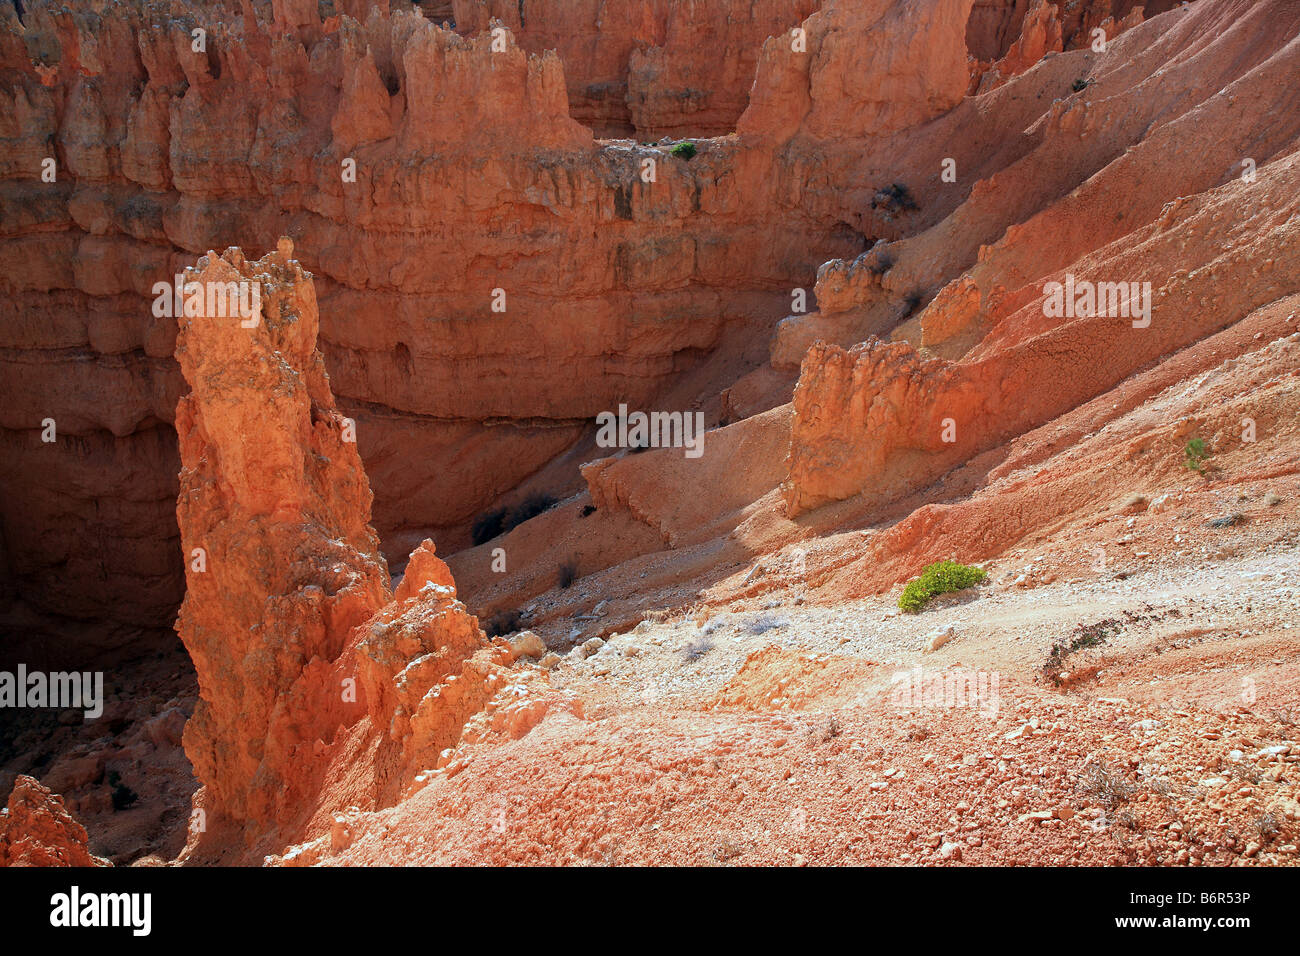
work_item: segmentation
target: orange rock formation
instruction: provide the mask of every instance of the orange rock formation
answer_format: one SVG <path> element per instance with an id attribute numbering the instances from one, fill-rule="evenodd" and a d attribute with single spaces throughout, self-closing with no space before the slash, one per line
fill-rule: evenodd
<path id="1" fill-rule="evenodd" d="M 387 569 L 368 521 L 370 494 L 348 421 L 336 409 L 317 344 L 315 289 L 294 258 L 291 241 L 261 260 L 249 263 L 238 250 L 206 257 L 184 279 L 198 293 L 187 297 L 176 354 L 191 391 L 181 399 L 176 418 L 182 459 L 178 515 L 187 567 L 187 591 L 176 627 L 196 666 L 201 696 L 185 735 L 186 749 L 204 786 L 202 804 L 210 814 L 254 823 L 280 819 L 305 802 L 312 781 L 296 753 L 321 737 L 330 741 L 347 712 L 343 681 L 331 672 L 353 630 L 388 599 Z M 260 306 L 247 317 L 210 311 L 204 289 L 255 283 Z"/>
<path id="2" fill-rule="evenodd" d="M 481 710 L 497 678 L 490 674 L 493 651 L 456 597 L 450 575 L 429 544 L 418 550 L 391 605 L 387 567 L 368 519 L 371 494 L 355 445 L 355 423 L 338 412 L 317 344 L 318 321 L 313 279 L 296 260 L 292 241 L 282 238 L 276 251 L 253 263 L 236 248 L 207 256 L 185 274 L 185 298 L 176 355 L 190 388 L 176 411 L 182 463 L 178 514 L 187 564 L 187 592 L 176 627 L 197 669 L 200 699 L 185 732 L 185 745 L 200 783 L 195 853 L 208 853 L 209 836 L 239 826 L 249 847 L 299 831 L 317 814 L 332 765 L 342 755 L 371 764 L 370 801 L 392 801 L 395 791 L 458 739 L 467 718 Z M 213 309 L 208 290 L 242 287 L 256 309 Z"/>
<path id="3" fill-rule="evenodd" d="M 62 798 L 30 777 L 19 775 L 9 796 L 7 805 L 0 813 L 0 866 L 99 866 L 105 863 L 89 853 L 87 831 L 65 810 Z"/>

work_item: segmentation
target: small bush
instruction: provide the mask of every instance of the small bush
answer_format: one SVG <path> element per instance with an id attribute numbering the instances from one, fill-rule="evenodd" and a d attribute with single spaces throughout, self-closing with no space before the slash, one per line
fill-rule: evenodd
<path id="1" fill-rule="evenodd" d="M 506 508 L 499 508 L 492 511 L 486 512 L 478 516 L 473 523 L 471 530 L 472 543 L 476 546 L 481 545 L 503 533 Z"/>
<path id="2" fill-rule="evenodd" d="M 1072 82 L 1071 88 L 1073 92 L 1077 93 L 1082 91 L 1090 85 L 1091 81 L 1085 78 L 1079 78 Z"/>
<path id="3" fill-rule="evenodd" d="M 772 615 L 764 615 L 750 622 L 745 629 L 748 634 L 758 636 L 775 629 L 779 629 L 787 626 L 788 622 Z"/>
<path id="4" fill-rule="evenodd" d="M 913 211 L 919 208 L 906 185 L 896 182 L 877 191 L 870 206 L 874 209 L 883 207 L 886 211 L 892 213 Z"/>
<path id="5" fill-rule="evenodd" d="M 688 161 L 696 155 L 698 151 L 696 146 L 693 142 L 685 141 L 676 144 L 670 149 L 670 153 L 674 156 L 682 159 Z"/>
<path id="6" fill-rule="evenodd" d="M 1275 837 L 1282 832 L 1281 820 L 1276 814 L 1270 811 L 1252 820 L 1249 825 L 1253 835 L 1258 843 L 1267 844 Z"/>
<path id="7" fill-rule="evenodd" d="M 694 640 L 683 649 L 683 653 L 687 660 L 691 662 L 695 662 L 712 650 L 715 646 L 711 636 L 705 635 Z"/>
<path id="8" fill-rule="evenodd" d="M 521 613 L 517 610 L 501 611 L 492 617 L 484 628 L 484 632 L 489 638 L 498 637 L 517 632 L 522 629 L 523 621 Z"/>
<path id="9" fill-rule="evenodd" d="M 1209 457 L 1209 451 L 1204 440 L 1198 437 L 1194 437 L 1187 442 L 1184 451 L 1184 466 L 1201 474 L 1205 473 L 1204 461 Z"/>
<path id="10" fill-rule="evenodd" d="M 110 771 L 107 777 L 108 783 L 112 788 L 111 801 L 115 812 L 125 809 L 137 802 L 138 796 L 135 791 L 120 782 L 120 774 L 116 771 Z"/>
<path id="11" fill-rule="evenodd" d="M 1149 503 L 1148 499 L 1145 495 L 1138 493 L 1132 493 L 1125 498 L 1120 507 L 1121 512 L 1130 513 L 1144 511 L 1148 507 Z"/>
<path id="12" fill-rule="evenodd" d="M 983 569 L 964 565 L 951 561 L 941 561 L 930 565 L 923 569 L 920 575 L 907 583 L 898 601 L 899 608 L 908 613 L 917 613 L 934 596 L 944 593 L 962 590 L 983 581 L 987 575 Z"/>
<path id="13" fill-rule="evenodd" d="M 1209 527 L 1219 529 L 1235 526 L 1245 522 L 1245 517 L 1240 513 L 1234 513 L 1211 520 L 1208 524 Z"/>
<path id="14" fill-rule="evenodd" d="M 555 497 L 547 494 L 534 494 L 525 499 L 509 511 L 504 521 L 504 531 L 509 531 L 526 521 L 554 507 L 559 502 Z"/>
<path id="15" fill-rule="evenodd" d="M 554 507 L 559 502 L 554 496 L 543 494 L 533 494 L 512 508 L 500 508 L 481 514 L 474 522 L 471 528 L 471 537 L 474 545 L 480 545 L 512 530 L 519 525 Z"/>
<path id="16" fill-rule="evenodd" d="M 919 742 L 924 741 L 933 736 L 933 729 L 929 724 L 921 722 L 910 725 L 904 732 L 902 736 L 903 740 L 909 742 Z"/>
<path id="17" fill-rule="evenodd" d="M 580 517 L 585 518 L 594 513 L 598 509 L 593 505 L 586 505 L 581 510 Z"/>
<path id="18" fill-rule="evenodd" d="M 810 744 L 824 744 L 841 735 L 842 729 L 837 719 L 833 716 L 828 719 L 826 723 L 812 726 L 806 729 L 807 738 Z"/>
<path id="19" fill-rule="evenodd" d="M 1066 659 L 1076 651 L 1104 643 L 1108 637 L 1118 632 L 1124 625 L 1117 619 L 1106 619 L 1090 625 L 1078 624 L 1068 639 L 1058 641 L 1054 644 L 1042 669 L 1044 676 L 1051 682 L 1059 686 L 1061 682 L 1060 674 L 1064 669 Z"/>
<path id="20" fill-rule="evenodd" d="M 1117 804 L 1125 802 L 1138 792 L 1138 787 L 1128 782 L 1118 771 L 1108 768 L 1104 763 L 1090 762 L 1084 768 L 1078 779 L 1076 789 L 1086 797 L 1097 802 L 1106 810 L 1113 810 Z"/>
<path id="21" fill-rule="evenodd" d="M 718 845 L 712 852 L 714 859 L 721 863 L 725 863 L 744 854 L 744 849 L 741 845 L 730 839 L 725 837 L 720 840 Z"/>
<path id="22" fill-rule="evenodd" d="M 561 564 L 557 572 L 557 584 L 560 589 L 566 589 L 570 587 L 578 577 L 578 563 L 576 558 L 571 558 Z"/>

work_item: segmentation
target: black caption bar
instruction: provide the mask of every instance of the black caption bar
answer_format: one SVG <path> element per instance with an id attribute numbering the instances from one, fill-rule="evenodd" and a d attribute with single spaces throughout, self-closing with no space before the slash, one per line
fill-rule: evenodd
<path id="1" fill-rule="evenodd" d="M 862 918 L 893 924 L 977 930 L 1013 922 L 1018 932 L 1060 933 L 1066 920 L 1070 939 L 1191 933 L 1228 942 L 1256 929 L 1277 930 L 1295 883 L 1290 873 L 1261 869 L 799 869 L 568 870 L 540 875 L 526 870 L 125 868 L 125 869 L 0 869 L 0 912 L 7 940 L 108 942 L 128 948 L 158 944 L 278 943 L 341 946 L 353 939 L 368 944 L 409 936 L 414 942 L 440 939 L 451 924 L 487 932 L 521 918 L 546 935 L 562 929 L 573 941 L 605 946 L 639 926 L 672 925 L 698 942 L 734 943 L 736 935 L 759 931 L 770 945 L 786 932 L 806 950 L 810 938 L 862 932 Z"/>

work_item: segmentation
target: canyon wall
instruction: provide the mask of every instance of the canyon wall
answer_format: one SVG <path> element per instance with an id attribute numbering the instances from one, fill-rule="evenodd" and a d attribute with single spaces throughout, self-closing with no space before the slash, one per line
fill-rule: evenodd
<path id="1" fill-rule="evenodd" d="M 641 405 L 719 346 L 729 328 L 765 329 L 788 308 L 790 286 L 808 285 L 822 260 L 861 249 L 861 239 L 817 210 L 805 212 L 768 154 L 742 150 L 735 140 L 710 141 L 689 161 L 655 149 L 601 143 L 570 117 L 563 70 L 555 56 L 529 57 L 511 39 L 496 53 L 490 33 L 467 39 L 405 11 L 362 4 L 365 19 L 319 18 L 314 4 L 237 4 L 199 8 L 183 3 L 94 4 L 74 11 L 36 1 L 23 14 L 0 10 L 1 137 L 7 146 L 0 170 L 3 400 L 3 528 L 8 568 L 7 650 L 28 658 L 59 654 L 71 618 L 97 633 L 84 645 L 102 650 L 128 645 L 142 627 L 166 626 L 181 595 L 179 540 L 169 514 L 176 467 L 172 414 L 183 385 L 172 356 L 175 319 L 155 313 L 155 289 L 203 252 L 237 241 L 271 246 L 282 233 L 293 236 L 316 280 L 325 318 L 320 341 L 342 409 L 358 420 L 358 446 L 376 488 L 375 521 L 382 535 L 408 545 L 432 529 L 454 550 L 474 516 L 580 438 L 594 414 L 624 401 Z M 56 441 L 41 441 L 46 419 L 56 422 Z M 657 163 L 653 183 L 642 180 L 645 159 Z"/>
<path id="2" fill-rule="evenodd" d="M 1058 271 L 1082 254 L 1069 239 L 1109 175 L 1141 175 L 1146 186 L 1104 201 L 1132 208 L 1123 224 L 1093 216 L 1087 234 L 1112 240 L 1153 219 L 1165 201 L 1221 182 L 1246 141 L 1261 161 L 1279 149 L 1294 110 L 1275 110 L 1273 128 L 1201 122 L 1216 93 L 1280 50 L 1290 13 L 1224 1 L 1143 21 L 1136 5 L 1101 1 L 1071 6 L 942 0 L 753 4 L 743 13 L 721 4 L 543 6 L 456 2 L 449 31 L 398 5 L 340 1 L 324 17 L 313 2 L 93 3 L 73 11 L 46 1 L 0 11 L 0 238 L 0 491 L 0 615 L 5 654 L 34 661 L 140 646 L 142 629 L 166 628 L 182 595 L 183 553 L 171 509 L 178 466 L 172 417 L 184 384 L 173 358 L 176 318 L 156 308 L 157 289 L 208 249 L 294 237 L 323 307 L 320 345 L 342 411 L 357 422 L 357 447 L 375 490 L 373 523 L 395 561 L 428 534 L 449 554 L 465 547 L 476 515 L 532 491 L 579 492 L 582 443 L 598 411 L 670 400 L 721 410 L 720 395 L 754 393 L 756 411 L 782 404 L 809 347 L 819 340 L 846 348 L 908 322 L 933 353 L 954 361 L 1002 316 L 1025 306 L 1028 275 L 1009 275 L 1026 246 L 996 254 L 1008 276 L 980 263 L 982 252 L 1060 201 L 1069 212 L 1033 224 Z M 752 35 L 753 91 L 700 106 L 697 119 L 727 101 L 739 134 L 700 141 L 693 159 L 626 142 L 601 142 L 574 116 L 596 107 L 573 92 L 646 56 L 662 74 L 654 89 L 737 89 L 719 70 Z M 1256 90 L 1269 103 L 1286 87 L 1290 59 L 1280 57 Z M 648 123 L 678 122 L 674 95 L 646 96 Z M 1171 172 L 1157 172 L 1159 150 L 1177 147 L 1172 129 L 1196 142 Z M 1080 41 L 1093 23 L 1115 26 L 1110 52 L 1098 56 Z M 814 289 L 809 312 L 789 316 L 792 288 Z M 562 44 L 573 64 L 526 50 Z M 781 22 L 808 14 L 800 44 Z M 767 369 L 751 356 L 776 332 Z"/>
<path id="3" fill-rule="evenodd" d="M 710 137 L 731 133 L 746 106 L 759 53 L 766 38 L 786 34 L 822 5 L 821 0 L 766 0 L 741 4 L 696 0 L 582 0 L 455 0 L 455 23 L 461 32 L 482 32 L 496 18 L 516 33 L 521 46 L 532 54 L 556 49 L 565 67 L 572 116 L 602 136 L 656 140 L 662 137 Z"/>

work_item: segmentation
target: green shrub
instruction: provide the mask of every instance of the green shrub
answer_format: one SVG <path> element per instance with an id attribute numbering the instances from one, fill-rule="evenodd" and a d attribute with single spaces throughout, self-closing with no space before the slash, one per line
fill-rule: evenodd
<path id="1" fill-rule="evenodd" d="M 1087 88 L 1091 82 L 1089 79 L 1079 78 L 1073 82 L 1071 87 L 1073 92 L 1080 92 Z"/>
<path id="2" fill-rule="evenodd" d="M 698 151 L 696 145 L 692 142 L 686 141 L 675 144 L 669 151 L 674 156 L 688 161 L 696 155 Z"/>
<path id="3" fill-rule="evenodd" d="M 962 590 L 983 581 L 987 572 L 977 567 L 967 566 L 951 561 L 942 561 L 926 566 L 918 577 L 908 582 L 898 602 L 899 608 L 908 613 L 917 613 L 934 596 L 944 593 Z"/>
<path id="4" fill-rule="evenodd" d="M 1203 439 L 1195 437 L 1187 442 L 1184 452 L 1185 456 L 1184 466 L 1199 473 L 1204 474 L 1204 461 L 1210 454 Z"/>

